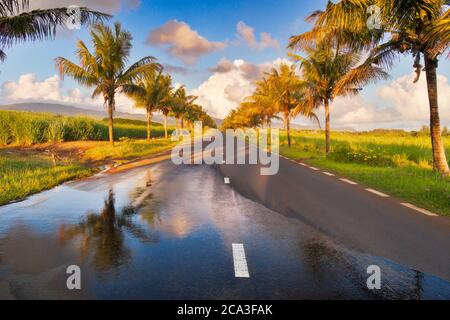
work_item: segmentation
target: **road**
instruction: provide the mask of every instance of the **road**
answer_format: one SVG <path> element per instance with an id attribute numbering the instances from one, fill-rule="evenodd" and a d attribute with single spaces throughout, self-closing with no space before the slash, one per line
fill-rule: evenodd
<path id="1" fill-rule="evenodd" d="M 448 249 L 437 253 L 448 239 L 442 234 L 448 227 L 448 220 L 430 218 L 400 207 L 393 199 L 381 199 L 354 186 L 291 162 L 282 160 L 279 176 L 260 177 L 255 166 L 177 166 L 168 161 L 111 175 L 105 175 L 67 184 L 31 197 L 27 200 L 0 208 L 0 281 L 3 292 L 19 299 L 134 299 L 450 299 L 450 284 L 443 269 L 448 263 Z M 82 290 L 69 291 L 66 286 L 66 267 L 77 264 L 82 269 Z M 368 290 L 367 285 L 367 267 L 378 264 L 382 272 L 382 290 Z M 426 242 L 432 240 L 436 245 L 436 250 L 430 243 L 426 252 Z M 231 185 L 225 183 L 224 176 L 230 178 Z"/>

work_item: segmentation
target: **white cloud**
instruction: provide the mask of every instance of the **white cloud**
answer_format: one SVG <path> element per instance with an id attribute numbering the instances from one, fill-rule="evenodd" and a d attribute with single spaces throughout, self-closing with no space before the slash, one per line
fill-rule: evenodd
<path id="1" fill-rule="evenodd" d="M 103 110 L 103 101 L 101 97 L 94 99 L 88 93 L 84 93 L 78 88 L 74 88 L 67 91 L 63 90 L 62 82 L 59 76 L 55 75 L 40 82 L 34 74 L 24 74 L 15 81 L 8 81 L 3 83 L 1 89 L 1 98 L 9 102 L 22 102 L 27 101 L 40 102 L 63 103 L 79 106 L 88 107 L 99 110 Z M 117 94 L 116 99 L 116 111 L 129 112 L 135 113 L 140 111 L 133 108 L 134 104 L 132 100 L 121 94 Z"/>
<path id="2" fill-rule="evenodd" d="M 221 59 L 215 67 L 210 69 L 214 74 L 191 93 L 199 97 L 197 102 L 203 106 L 214 116 L 224 118 L 233 109 L 239 106 L 246 96 L 251 95 L 255 88 L 254 81 L 260 78 L 265 71 L 269 71 L 273 67 L 283 63 L 291 63 L 287 60 L 283 59 L 278 59 L 272 62 L 257 65 L 241 60 L 230 61 L 226 59 Z"/>
<path id="3" fill-rule="evenodd" d="M 332 103 L 331 108 L 332 125 L 336 128 L 348 127 L 358 130 L 368 130 L 378 128 L 397 128 L 401 129 L 414 130 L 429 123 L 429 107 L 426 78 L 422 77 L 418 83 L 414 84 L 413 81 L 415 75 L 412 73 L 398 78 L 389 83 L 378 88 L 375 93 L 376 103 L 369 103 L 363 94 L 355 97 L 338 98 Z M 442 126 L 450 125 L 450 84 L 448 80 L 445 76 L 439 75 L 438 79 L 439 101 L 441 121 Z M 323 125 L 324 114 L 323 108 L 316 111 Z M 297 119 L 300 124 L 307 124 L 303 119 Z"/>
<path id="4" fill-rule="evenodd" d="M 272 38 L 270 34 L 266 32 L 262 32 L 260 35 L 260 41 L 258 42 L 255 35 L 254 29 L 246 24 L 241 20 L 237 25 L 237 35 L 239 40 L 243 41 L 252 48 L 256 49 L 260 49 L 260 50 L 272 47 L 277 49 L 281 46 L 278 41 Z"/>
<path id="5" fill-rule="evenodd" d="M 202 36 L 196 31 L 191 29 L 191 27 L 186 23 L 175 20 L 171 20 L 159 28 L 151 31 L 146 42 L 151 45 L 162 46 L 166 46 L 168 51 L 171 55 L 180 59 L 187 64 L 194 64 L 202 56 L 211 53 L 215 51 L 224 49 L 226 45 L 222 42 L 211 42 Z"/>

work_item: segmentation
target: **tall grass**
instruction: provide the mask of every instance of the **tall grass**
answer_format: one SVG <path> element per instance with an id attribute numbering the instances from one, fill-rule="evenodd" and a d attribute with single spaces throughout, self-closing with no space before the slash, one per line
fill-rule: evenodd
<path id="1" fill-rule="evenodd" d="M 89 140 L 102 141 L 108 141 L 108 125 L 106 121 L 81 116 L 73 117 L 68 117 L 50 114 L 9 111 L 0 111 L 0 145 L 31 145 L 39 143 L 71 141 L 85 141 Z M 143 139 L 147 137 L 145 122 L 134 120 L 118 119 L 115 128 L 115 136 L 117 140 L 122 138 Z M 152 132 L 152 137 L 160 137 L 164 136 L 164 128 L 160 125 L 154 125 Z"/>

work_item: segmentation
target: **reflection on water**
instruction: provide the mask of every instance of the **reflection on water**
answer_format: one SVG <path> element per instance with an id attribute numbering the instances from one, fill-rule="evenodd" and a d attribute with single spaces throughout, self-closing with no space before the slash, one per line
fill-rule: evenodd
<path id="1" fill-rule="evenodd" d="M 158 243 L 158 237 L 142 227 L 134 223 L 132 219 L 136 212 L 134 208 L 130 207 L 124 207 L 118 215 L 115 206 L 115 199 L 113 190 L 111 189 L 108 194 L 108 198 L 104 202 L 104 209 L 99 213 L 90 213 L 77 224 L 67 226 L 63 224 L 60 228 L 58 237 L 62 245 L 68 242 L 74 242 L 78 243 L 80 254 L 83 260 L 91 256 L 93 257 L 93 263 L 98 272 L 102 272 L 115 268 L 127 263 L 131 258 L 130 249 L 125 245 L 124 232 L 125 231 L 144 243 Z"/>
<path id="2" fill-rule="evenodd" d="M 392 263 L 381 258 L 355 252 L 339 246 L 330 239 L 297 220 L 284 217 L 240 196 L 223 183 L 222 178 L 211 168 L 202 166 L 178 167 L 166 164 L 135 170 L 127 173 L 72 183 L 35 196 L 24 202 L 0 208 L 0 281 L 7 281 L 16 297 L 25 299 L 46 298 L 70 299 L 87 298 L 112 299 L 124 298 L 171 299 L 340 299 L 360 298 L 367 299 L 450 299 L 450 283 Z M 251 277 L 246 281 L 235 279 L 231 243 L 244 243 Z M 82 266 L 82 292 L 69 292 L 65 287 L 66 267 L 73 264 Z M 367 267 L 372 264 L 379 265 L 383 272 L 383 291 L 369 291 L 366 286 Z"/>

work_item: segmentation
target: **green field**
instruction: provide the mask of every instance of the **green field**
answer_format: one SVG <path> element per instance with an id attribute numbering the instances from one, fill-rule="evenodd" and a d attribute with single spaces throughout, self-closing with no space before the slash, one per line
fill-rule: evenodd
<path id="1" fill-rule="evenodd" d="M 281 139 L 281 154 L 289 158 L 302 160 L 310 164 L 353 179 L 363 184 L 440 214 L 450 216 L 450 180 L 441 177 L 432 170 L 432 158 L 430 138 L 425 135 L 415 134 L 407 132 L 382 131 L 365 133 L 332 133 L 332 151 L 327 160 L 325 154 L 324 134 L 320 132 L 308 131 L 294 131 L 292 148 L 288 148 L 285 133 Z M 447 152 L 450 157 L 450 137 L 446 136 L 443 141 L 447 147 Z"/>
<path id="2" fill-rule="evenodd" d="M 30 145 L 51 142 L 84 141 L 108 141 L 108 126 L 107 121 L 84 117 L 68 117 L 51 114 L 8 111 L 0 111 L 0 146 L 11 145 Z M 115 129 L 115 137 L 117 141 L 123 138 L 144 139 L 147 137 L 146 124 L 144 121 L 123 119 L 116 119 Z M 160 124 L 154 124 L 152 130 L 152 137 L 164 137 L 164 127 Z M 173 131 L 172 127 L 169 131 L 169 134 Z"/>

